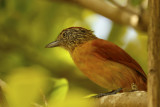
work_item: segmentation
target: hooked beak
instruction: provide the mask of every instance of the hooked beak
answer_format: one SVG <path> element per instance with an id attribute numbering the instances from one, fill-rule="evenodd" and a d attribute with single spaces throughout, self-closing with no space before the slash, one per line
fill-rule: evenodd
<path id="1" fill-rule="evenodd" d="M 50 48 L 60 46 L 60 42 L 58 41 L 54 41 L 45 46 L 45 48 Z"/>

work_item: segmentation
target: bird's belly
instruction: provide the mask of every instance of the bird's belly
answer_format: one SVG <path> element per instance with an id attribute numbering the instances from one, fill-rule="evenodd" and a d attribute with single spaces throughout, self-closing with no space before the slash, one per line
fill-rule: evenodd
<path id="1" fill-rule="evenodd" d="M 123 88 L 123 91 L 127 91 L 131 90 L 131 84 L 138 82 L 136 75 L 134 70 L 126 66 L 119 63 L 114 62 L 109 60 L 103 61 L 93 57 L 88 57 L 86 58 L 82 58 L 75 60 L 74 60 L 79 69 L 91 80 L 102 87 L 113 90 L 119 88 Z"/>

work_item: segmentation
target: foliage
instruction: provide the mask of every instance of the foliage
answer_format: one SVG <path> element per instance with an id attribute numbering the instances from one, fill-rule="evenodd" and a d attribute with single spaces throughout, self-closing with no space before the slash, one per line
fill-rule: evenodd
<path id="1" fill-rule="evenodd" d="M 46 106 L 52 107 L 56 105 L 60 107 L 71 107 L 77 105 L 77 106 L 90 107 L 86 102 L 82 103 L 82 99 L 90 93 L 99 93 L 105 90 L 91 82 L 84 76 L 79 71 L 75 66 L 72 60 L 69 55 L 65 50 L 60 48 L 50 49 L 44 49 L 45 45 L 55 39 L 61 30 L 67 27 L 74 26 L 80 26 L 88 28 L 93 27 L 88 23 L 94 23 L 96 20 L 96 18 L 87 22 L 86 19 L 88 17 L 94 17 L 94 13 L 81 7 L 71 4 L 47 1 L 37 0 L 1 0 L 0 3 L 0 63 L 0 78 L 7 84 L 3 85 L 0 81 L 0 96 L 2 92 L 4 95 L 4 101 L 0 102 L 1 106 L 6 105 L 10 107 L 28 107 L 33 106 L 37 107 Z M 108 39 L 123 48 L 140 63 L 144 70 L 147 71 L 147 50 L 146 48 L 147 38 L 146 34 L 141 33 L 137 32 L 138 36 L 135 35 L 135 38 L 129 41 L 124 41 L 127 37 L 126 34 L 129 27 L 120 25 L 113 23 L 111 31 L 109 35 Z"/>

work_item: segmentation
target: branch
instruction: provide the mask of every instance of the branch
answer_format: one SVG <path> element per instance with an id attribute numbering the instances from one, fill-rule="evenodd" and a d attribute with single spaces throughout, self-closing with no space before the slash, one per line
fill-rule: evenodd
<path id="1" fill-rule="evenodd" d="M 132 12 L 126 11 L 124 10 L 126 9 L 122 9 L 118 7 L 117 7 L 110 3 L 105 1 L 106 0 L 50 0 L 53 1 L 60 1 L 71 2 L 82 6 L 91 10 L 108 18 L 115 22 L 120 24 L 127 25 L 131 26 L 137 29 L 139 29 L 146 32 L 147 31 L 148 23 L 146 25 L 146 21 L 143 21 L 143 15 L 141 16 L 140 14 L 140 16 Z"/>
<path id="2" fill-rule="evenodd" d="M 105 96 L 98 99 L 97 99 L 96 103 L 97 107 L 147 107 L 147 92 L 143 91 L 134 91 L 136 92 L 131 92 L 117 93 L 119 94 Z"/>
<path id="3" fill-rule="evenodd" d="M 125 6 L 126 7 L 122 6 L 114 0 L 109 0 L 110 2 L 119 8 L 130 13 L 138 15 L 139 13 L 135 11 L 134 11 L 131 9 Z"/>

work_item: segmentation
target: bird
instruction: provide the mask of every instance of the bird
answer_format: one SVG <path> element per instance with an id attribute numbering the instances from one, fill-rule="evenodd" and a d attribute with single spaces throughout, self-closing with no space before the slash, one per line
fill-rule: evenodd
<path id="1" fill-rule="evenodd" d="M 59 47 L 61 47 L 67 50 L 72 58 L 76 66 L 92 81 L 98 85 L 106 89 L 111 90 L 112 93 L 116 93 L 120 91 L 123 92 L 128 92 L 136 90 L 145 91 L 147 91 L 147 77 L 145 73 L 139 64 L 126 52 L 118 46 L 115 44 L 109 41 L 105 40 L 99 38 L 94 35 L 93 31 L 87 29 L 82 27 L 70 27 L 61 31 L 56 40 L 46 45 L 46 48 Z"/>

